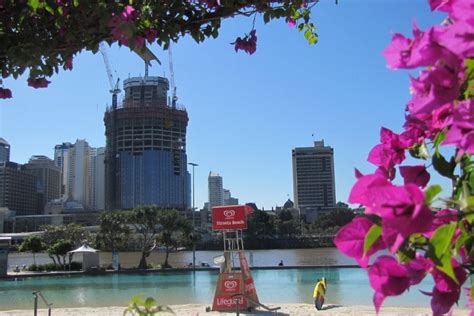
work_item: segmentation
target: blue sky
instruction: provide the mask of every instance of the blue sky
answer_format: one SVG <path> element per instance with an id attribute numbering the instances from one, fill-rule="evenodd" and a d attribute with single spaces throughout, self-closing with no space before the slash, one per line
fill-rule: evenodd
<path id="1" fill-rule="evenodd" d="M 404 106 L 409 97 L 407 72 L 388 70 L 381 53 L 390 40 L 392 31 L 410 35 L 414 17 L 422 29 L 441 22 L 443 15 L 430 12 L 427 0 L 340 0 L 338 5 L 324 0 L 313 8 L 313 17 L 321 40 L 314 46 L 309 46 L 302 35 L 282 21 L 275 21 L 265 25 L 259 20 L 256 25 L 258 41 L 257 52 L 251 56 L 241 52 L 235 53 L 230 43 L 251 29 L 252 20 L 241 18 L 224 21 L 219 37 L 197 45 L 191 38 L 184 38 L 172 48 L 179 103 L 185 104 L 190 118 L 187 137 L 188 160 L 200 164 L 196 169 L 196 206 L 201 207 L 207 199 L 207 175 L 211 170 L 223 176 L 224 186 L 243 202 L 254 202 L 266 208 L 283 204 L 289 195 L 293 200 L 291 148 L 312 146 L 312 141 L 322 139 L 335 150 L 336 188 L 337 201 L 346 201 L 354 181 L 354 166 L 367 174 L 374 169 L 366 161 L 368 152 L 379 140 L 380 127 L 385 126 L 400 133 L 403 122 Z M 101 54 L 85 52 L 75 57 L 74 70 L 55 75 L 48 89 L 32 89 L 26 85 L 26 75 L 15 81 L 11 79 L 5 80 L 5 86 L 13 90 L 13 99 L 0 101 L 0 136 L 8 140 L 12 146 L 11 160 L 25 164 L 31 155 L 43 154 L 52 157 L 54 144 L 85 138 L 92 147 L 105 146 L 103 115 L 105 106 L 110 103 L 109 86 Z M 121 80 L 144 73 L 143 62 L 125 47 L 115 46 L 109 49 L 109 60 Z M 163 67 L 156 64 L 149 70 L 151 75 L 168 74 L 168 55 L 155 45 L 151 49 L 162 61 Z"/>

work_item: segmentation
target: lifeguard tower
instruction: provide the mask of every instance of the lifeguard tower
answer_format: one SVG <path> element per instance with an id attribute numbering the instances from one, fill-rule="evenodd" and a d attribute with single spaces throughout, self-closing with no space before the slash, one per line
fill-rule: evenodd
<path id="1" fill-rule="evenodd" d="M 224 256 L 217 260 L 221 267 L 216 287 L 212 308 L 213 311 L 231 311 L 238 312 L 244 310 L 250 310 L 256 307 L 261 307 L 272 312 L 281 308 L 270 308 L 260 303 L 258 297 L 254 281 L 252 277 L 244 250 L 244 244 L 242 236 L 242 231 L 247 228 L 247 217 L 254 211 L 251 207 L 244 205 L 232 205 L 230 206 L 220 206 L 212 208 L 212 222 L 213 230 L 221 231 L 223 235 L 224 247 Z M 238 260 L 240 264 L 240 271 L 233 263 Z"/>

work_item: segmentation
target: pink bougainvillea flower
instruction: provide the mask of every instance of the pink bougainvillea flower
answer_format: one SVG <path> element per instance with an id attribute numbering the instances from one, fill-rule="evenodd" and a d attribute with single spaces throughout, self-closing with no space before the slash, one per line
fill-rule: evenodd
<path id="1" fill-rule="evenodd" d="M 429 122 L 428 127 L 430 131 L 430 134 L 433 135 L 433 136 L 446 127 L 452 124 L 452 104 L 446 104 L 444 105 L 439 107 L 432 112 L 431 119 Z"/>
<path id="2" fill-rule="evenodd" d="M 474 53 L 474 45 L 473 41 L 474 35 L 474 23 L 470 23 L 462 21 L 457 22 L 446 26 L 436 28 L 436 40 L 442 45 L 447 48 L 458 56 L 458 58 L 462 59 L 471 57 Z M 473 16 L 474 21 L 474 16 L 471 12 L 471 16 Z"/>
<path id="3" fill-rule="evenodd" d="M 0 86 L 0 99 L 5 99 L 12 98 L 12 93 L 10 89 L 2 88 Z"/>
<path id="4" fill-rule="evenodd" d="M 146 29 L 145 31 L 145 35 L 146 39 L 150 44 L 154 42 L 156 39 L 158 35 L 158 31 L 155 29 Z"/>
<path id="5" fill-rule="evenodd" d="M 456 21 L 469 21 L 473 19 L 472 12 L 474 12 L 474 2 L 471 0 L 429 0 L 430 6 L 432 11 L 436 10 L 446 12 L 448 13 L 450 17 Z"/>
<path id="6" fill-rule="evenodd" d="M 44 78 L 28 78 L 28 86 L 30 86 L 36 89 L 39 88 L 47 88 L 50 82 Z"/>
<path id="7" fill-rule="evenodd" d="M 458 158 L 466 152 L 474 155 L 474 100 L 468 100 L 461 102 L 453 108 L 452 123 L 452 127 L 449 129 L 443 142 L 443 144 L 452 144 L 456 145 L 459 149 Z"/>
<path id="8" fill-rule="evenodd" d="M 401 294 L 410 287 L 410 279 L 408 271 L 405 265 L 399 264 L 396 259 L 390 256 L 379 256 L 368 270 L 369 279 L 371 286 L 375 291 L 374 297 L 373 301 L 377 312 L 378 313 L 385 297 L 390 296 L 395 296 Z"/>
<path id="9" fill-rule="evenodd" d="M 381 166 L 385 168 L 385 170 L 390 170 L 394 165 L 399 164 L 405 159 L 405 150 L 408 145 L 404 138 L 397 134 L 386 128 L 382 128 L 380 134 L 381 144 L 376 145 L 370 152 L 368 157 L 368 161 L 377 166 Z"/>
<path id="10" fill-rule="evenodd" d="M 392 41 L 383 52 L 383 54 L 387 61 L 389 67 L 394 69 L 405 68 L 415 68 L 423 66 L 433 66 L 438 60 L 443 60 L 450 65 L 459 63 L 451 52 L 438 43 L 438 28 L 431 28 L 424 32 L 420 31 L 416 24 L 414 22 L 413 29 L 413 39 L 409 39 L 398 33 L 394 34 L 392 38 Z"/>
<path id="11" fill-rule="evenodd" d="M 243 38 L 239 37 L 238 37 L 234 43 L 231 44 L 235 45 L 235 50 L 236 52 L 239 50 L 243 50 L 249 54 L 251 55 L 251 54 L 255 53 L 256 49 L 257 41 L 256 30 L 252 30 L 249 35 Z"/>
<path id="12" fill-rule="evenodd" d="M 431 260 L 424 258 L 421 254 L 417 253 L 416 258 L 412 260 L 406 265 L 410 281 L 410 285 L 414 285 L 419 284 L 423 280 L 427 273 L 431 271 L 434 266 Z"/>
<path id="13" fill-rule="evenodd" d="M 135 10 L 133 6 L 129 5 L 127 5 L 122 13 L 122 16 L 126 19 L 131 19 L 133 17 Z"/>
<path id="14" fill-rule="evenodd" d="M 295 27 L 296 25 L 296 21 L 290 18 L 287 20 L 287 25 L 290 27 Z"/>
<path id="15" fill-rule="evenodd" d="M 369 219 L 361 217 L 356 218 L 350 223 L 344 226 L 340 229 L 335 237 L 334 242 L 337 248 L 343 253 L 355 259 L 361 267 L 366 267 L 372 254 L 379 250 L 384 249 L 385 247 L 381 238 L 379 238 L 369 250 L 365 256 L 364 253 L 364 241 L 367 233 L 373 224 Z"/>
<path id="16" fill-rule="evenodd" d="M 355 176 L 358 180 L 359 179 L 364 176 L 356 167 L 354 171 L 355 172 Z"/>
<path id="17" fill-rule="evenodd" d="M 65 70 L 72 70 L 73 68 L 73 57 L 68 58 L 65 62 L 63 67 L 64 69 Z"/>
<path id="18" fill-rule="evenodd" d="M 413 114 L 424 113 L 429 113 L 441 106 L 451 102 L 458 97 L 461 81 L 458 76 L 458 73 L 452 69 L 445 66 L 439 66 L 422 72 L 419 78 L 411 78 L 411 86 L 414 93 L 412 98 L 407 105 L 409 112 Z"/>
<path id="19" fill-rule="evenodd" d="M 435 281 L 435 284 L 432 293 L 421 292 L 432 297 L 431 304 L 433 315 L 442 315 L 449 312 L 454 304 L 458 302 L 461 291 L 461 287 L 467 278 L 467 272 L 459 265 L 455 259 L 452 259 L 453 266 L 455 275 L 459 283 L 458 284 L 448 276 L 442 272 L 436 269 L 432 269 L 432 275 Z"/>
<path id="20" fill-rule="evenodd" d="M 423 165 L 418 165 L 414 166 L 401 166 L 399 167 L 401 176 L 402 176 L 404 180 L 404 184 L 413 183 L 421 187 L 425 187 L 429 181 L 430 179 L 430 175 L 427 171 L 425 166 Z"/>
<path id="21" fill-rule="evenodd" d="M 428 232 L 431 227 L 433 216 L 430 209 L 424 203 L 424 193 L 415 185 L 411 183 L 403 186 L 397 186 L 393 185 L 381 175 L 373 175 L 361 177 L 354 186 L 349 197 L 349 203 L 359 203 L 366 206 L 365 213 L 379 215 L 382 219 L 382 236 L 386 246 L 394 254 L 410 234 Z"/>
<path id="22" fill-rule="evenodd" d="M 379 174 L 372 174 L 359 177 L 358 180 L 352 188 L 349 196 L 348 203 L 356 203 L 364 205 L 370 208 L 372 203 L 372 200 L 370 195 L 373 190 L 380 187 L 385 186 L 390 186 L 391 184 L 387 179 L 387 178 Z"/>

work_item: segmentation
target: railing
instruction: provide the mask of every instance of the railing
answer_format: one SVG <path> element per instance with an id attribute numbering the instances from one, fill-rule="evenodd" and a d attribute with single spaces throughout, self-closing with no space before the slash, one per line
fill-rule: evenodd
<path id="1" fill-rule="evenodd" d="M 34 298 L 34 316 L 37 316 L 38 304 L 38 297 L 40 297 L 43 302 L 48 308 L 48 316 L 51 316 L 51 306 L 53 305 L 52 303 L 48 303 L 46 299 L 44 297 L 41 292 L 33 292 Z"/>
<path id="2" fill-rule="evenodd" d="M 260 302 L 254 300 L 246 295 L 239 293 L 232 295 L 233 298 L 239 297 L 239 296 L 246 299 L 257 306 L 262 308 L 270 312 L 275 312 L 273 313 L 277 314 L 277 310 L 279 310 L 282 308 L 280 307 L 276 307 L 272 308 L 260 303 Z M 240 305 L 238 302 L 236 305 L 237 309 L 236 314 L 238 316 L 240 315 Z"/>

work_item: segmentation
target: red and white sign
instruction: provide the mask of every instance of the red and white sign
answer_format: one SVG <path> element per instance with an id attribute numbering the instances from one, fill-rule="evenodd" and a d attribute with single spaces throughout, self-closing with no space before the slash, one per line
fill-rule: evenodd
<path id="1" fill-rule="evenodd" d="M 221 292 L 226 293 L 233 293 L 231 294 L 238 293 L 240 290 L 240 279 L 226 279 L 228 280 L 223 279 L 221 285 Z"/>
<path id="2" fill-rule="evenodd" d="M 214 230 L 241 229 L 247 229 L 247 221 L 246 217 L 250 214 L 252 210 L 249 206 L 243 205 L 232 205 L 228 206 L 222 206 L 212 207 L 212 225 Z"/>
<path id="3" fill-rule="evenodd" d="M 240 309 L 243 310 L 247 308 L 247 301 L 244 297 L 240 296 L 233 297 L 229 295 L 229 296 L 224 295 L 220 295 L 215 297 L 213 306 L 213 310 L 216 311 L 224 311 L 228 310 L 233 311 L 237 309 L 235 308 L 239 305 Z"/>

